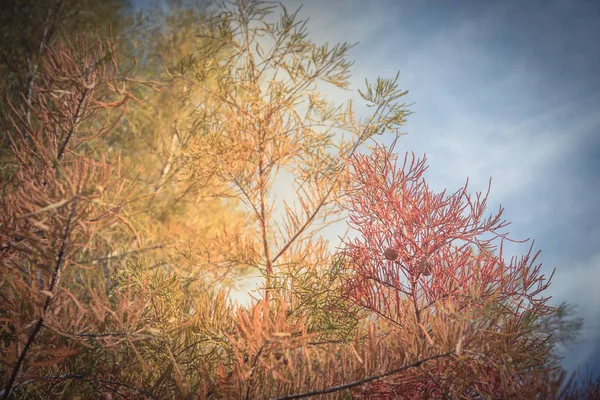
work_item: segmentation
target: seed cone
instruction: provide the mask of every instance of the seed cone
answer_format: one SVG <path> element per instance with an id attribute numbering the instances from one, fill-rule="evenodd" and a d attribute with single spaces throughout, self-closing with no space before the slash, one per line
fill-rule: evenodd
<path id="1" fill-rule="evenodd" d="M 427 261 L 424 258 L 419 261 L 417 265 L 419 273 L 425 276 L 430 276 L 432 267 L 431 263 Z"/>
<path id="2" fill-rule="evenodd" d="M 399 254 L 397 250 L 391 248 L 387 248 L 384 252 L 384 256 L 387 260 L 394 261 L 398 258 Z"/>

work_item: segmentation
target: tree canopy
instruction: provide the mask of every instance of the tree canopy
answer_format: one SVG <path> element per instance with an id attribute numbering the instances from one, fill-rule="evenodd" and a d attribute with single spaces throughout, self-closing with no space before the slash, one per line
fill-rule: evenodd
<path id="1" fill-rule="evenodd" d="M 269 1 L 160 2 L 135 15 L 129 2 L 51 1 L 23 0 L 2 6 L 0 65 L 2 108 L 0 250 L 0 398 L 61 399 L 289 399 L 322 396 L 329 398 L 575 399 L 599 397 L 600 380 L 570 378 L 558 363 L 557 345 L 573 339 L 581 325 L 567 304 L 552 306 L 546 293 L 550 283 L 532 246 L 521 259 L 506 260 L 501 247 L 509 238 L 501 210 L 490 215 L 486 209 L 488 193 L 469 193 L 466 186 L 453 194 L 432 192 L 424 178 L 426 158 L 396 153 L 401 144 L 401 129 L 410 113 L 398 76 L 370 81 L 358 93 L 373 113 L 357 116 L 350 101 L 339 105 L 324 96 L 326 86 L 349 90 L 351 44 L 315 44 L 298 12 Z M 330 224 L 345 220 L 355 234 L 334 251 L 321 234 Z M 249 304 L 238 304 L 231 295 L 245 279 L 259 279 L 260 287 Z"/>

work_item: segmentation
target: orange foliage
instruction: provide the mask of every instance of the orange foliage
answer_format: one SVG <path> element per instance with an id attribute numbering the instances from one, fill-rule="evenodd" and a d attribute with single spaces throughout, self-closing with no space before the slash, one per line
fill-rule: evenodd
<path id="1" fill-rule="evenodd" d="M 598 398 L 600 381 L 590 379 L 580 388 L 554 363 L 555 334 L 547 319 L 560 316 L 544 295 L 549 283 L 531 250 L 521 259 L 504 260 L 502 243 L 508 239 L 501 211 L 486 215 L 487 194 L 469 195 L 466 185 L 454 194 L 432 192 L 424 179 L 426 160 L 408 156 L 399 164 L 391 147 L 379 145 L 363 155 L 358 152 L 378 133 L 398 131 L 408 115 L 395 79 L 378 79 L 359 94 L 376 111 L 361 123 L 351 108 L 328 104 L 317 90 L 318 79 L 342 89 L 348 87 L 348 45 L 318 46 L 308 40 L 305 27 L 283 8 L 280 21 L 267 23 L 272 6 L 256 0 L 222 4 L 217 15 L 201 23 L 199 34 L 207 42 L 179 42 L 181 51 L 195 51 L 168 74 L 174 89 L 183 87 L 190 118 L 176 123 L 164 115 L 142 153 L 130 143 L 128 163 L 136 175 L 122 172 L 119 155 L 102 156 L 103 145 L 117 131 L 149 127 L 147 103 L 128 102 L 144 98 L 126 85 L 149 83 L 120 72 L 113 42 L 88 42 L 83 37 L 44 49 L 41 67 L 23 107 L 11 107 L 8 166 L 3 172 L 0 221 L 0 398 L 253 399 L 290 399 L 314 397 L 367 399 Z M 264 278 L 263 297 L 247 306 L 231 305 L 226 284 L 247 269 Z M 342 250 L 336 255 L 318 232 L 345 212 L 358 237 L 345 240 Z M 142 163 L 171 124 L 176 125 L 165 160 Z M 279 171 L 285 171 L 297 197 L 280 203 L 273 196 Z M 216 223 L 218 214 L 237 215 L 227 224 Z M 150 166 L 162 166 L 139 180 L 137 176 Z M 127 106 L 138 109 L 139 115 L 126 114 Z M 171 53 L 165 38 L 161 52 Z M 203 202 L 208 195 L 220 200 Z"/>

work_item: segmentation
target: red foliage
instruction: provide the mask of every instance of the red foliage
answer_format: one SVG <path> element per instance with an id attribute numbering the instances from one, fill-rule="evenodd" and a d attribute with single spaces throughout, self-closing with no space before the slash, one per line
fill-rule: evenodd
<path id="1" fill-rule="evenodd" d="M 451 301 L 461 309 L 468 306 L 475 299 L 481 300 L 493 297 L 502 304 L 511 304 L 510 311 L 516 315 L 532 307 L 542 314 L 551 311 L 541 293 L 550 284 L 540 272 L 540 265 L 534 265 L 537 255 L 528 254 L 518 260 L 514 258 L 508 263 L 504 260 L 501 243 L 499 254 L 494 254 L 494 241 L 510 240 L 501 230 L 509 224 L 502 219 L 503 208 L 493 215 L 485 216 L 488 194 L 477 193 L 474 197 L 467 193 L 468 181 L 463 188 L 452 194 L 433 192 L 422 177 L 426 169 L 426 158 L 420 159 L 406 155 L 400 169 L 392 147 L 388 149 L 379 146 L 370 155 L 357 155 L 351 161 L 353 187 L 350 192 L 349 215 L 350 224 L 358 233 L 357 237 L 346 242 L 345 252 L 355 273 L 348 287 L 348 295 L 361 305 L 401 325 L 408 311 L 418 313 L 442 299 Z M 407 308 L 407 300 L 412 304 Z"/>
<path id="2" fill-rule="evenodd" d="M 551 352 L 555 342 L 551 333 L 543 328 L 543 318 L 555 311 L 542 292 L 550 285 L 535 262 L 539 253 L 529 252 L 519 259 L 514 257 L 508 262 L 504 259 L 502 244 L 509 239 L 503 229 L 509 224 L 502 219 L 503 208 L 494 214 L 485 215 L 489 191 L 472 196 L 467 192 L 468 184 L 452 194 L 433 192 L 425 182 L 426 160 L 406 155 L 401 166 L 393 152 L 394 144 L 388 148 L 377 146 L 369 155 L 357 155 L 350 160 L 352 186 L 349 192 L 349 223 L 358 233 L 357 237 L 346 241 L 343 253 L 350 271 L 345 290 L 346 296 L 352 301 L 391 323 L 389 328 L 415 340 L 397 348 L 411 358 L 422 359 L 429 354 L 449 352 L 453 355 L 446 363 L 427 363 L 419 369 L 411 369 L 395 376 L 389 382 L 390 390 L 401 389 L 406 398 L 422 398 L 452 396 L 470 398 L 479 396 L 524 398 L 548 389 L 550 382 L 541 378 L 555 368 Z"/>

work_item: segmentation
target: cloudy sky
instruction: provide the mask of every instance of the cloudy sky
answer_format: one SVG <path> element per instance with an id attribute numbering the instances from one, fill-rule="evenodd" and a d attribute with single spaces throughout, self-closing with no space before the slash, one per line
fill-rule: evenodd
<path id="1" fill-rule="evenodd" d="M 489 177 L 493 177 L 489 210 L 496 210 L 499 204 L 505 207 L 505 218 L 512 222 L 510 232 L 517 239 L 534 238 L 545 272 L 556 270 L 549 293 L 557 305 L 562 300 L 578 305 L 578 314 L 585 318 L 585 327 L 579 343 L 565 354 L 563 365 L 569 369 L 600 371 L 600 181 L 597 177 L 600 170 L 600 2 L 582 0 L 544 1 L 477 1 L 327 0 L 284 0 L 286 7 L 294 9 L 303 4 L 299 18 L 310 18 L 307 27 L 316 42 L 360 42 L 349 52 L 353 61 L 353 89 L 363 88 L 364 78 L 393 77 L 400 70 L 400 87 L 411 91 L 405 100 L 414 105 L 398 149 L 427 155 L 430 167 L 426 176 L 433 189 L 457 190 L 469 176 L 472 190 L 486 190 Z M 337 98 L 358 98 L 355 92 L 331 94 Z M 510 251 L 527 252 L 527 245 Z"/>

